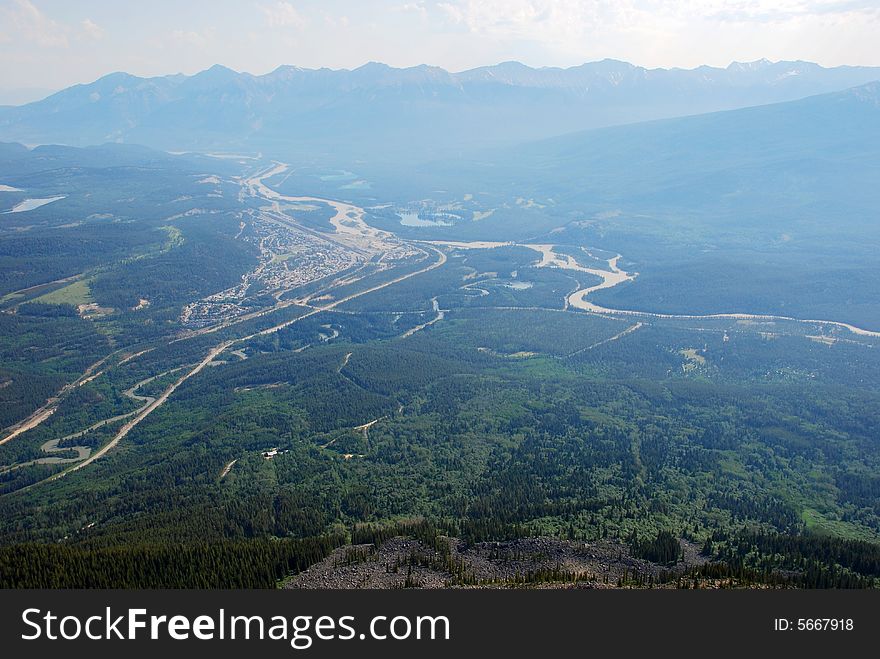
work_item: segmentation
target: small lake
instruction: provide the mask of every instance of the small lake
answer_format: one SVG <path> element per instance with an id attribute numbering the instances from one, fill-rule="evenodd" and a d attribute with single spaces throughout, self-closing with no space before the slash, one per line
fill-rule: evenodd
<path id="1" fill-rule="evenodd" d="M 453 223 L 440 220 L 434 220 L 424 219 L 420 217 L 419 213 L 415 212 L 398 212 L 397 214 L 400 219 L 400 224 L 405 226 L 414 227 L 441 226 L 453 226 Z"/>
<path id="2" fill-rule="evenodd" d="M 365 180 L 358 179 L 339 187 L 342 190 L 368 190 L 372 188 L 371 183 Z"/>
<path id="3" fill-rule="evenodd" d="M 524 281 L 517 281 L 511 282 L 505 284 L 506 287 L 515 290 L 525 290 L 530 289 L 534 286 L 532 282 Z"/>
<path id="4" fill-rule="evenodd" d="M 341 182 L 352 181 L 358 178 L 357 175 L 346 170 L 342 170 L 334 173 L 322 175 L 318 176 L 320 180 L 326 182 Z"/>

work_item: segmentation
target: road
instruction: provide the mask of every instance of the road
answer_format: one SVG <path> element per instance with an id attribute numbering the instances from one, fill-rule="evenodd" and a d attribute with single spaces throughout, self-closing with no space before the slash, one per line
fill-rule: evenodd
<path id="1" fill-rule="evenodd" d="M 400 338 L 407 338 L 424 329 L 444 319 L 445 315 L 445 310 L 440 309 L 438 299 L 439 298 L 435 297 L 432 300 L 432 307 L 436 316 L 430 320 L 422 324 L 416 326 L 403 333 Z"/>
<path id="2" fill-rule="evenodd" d="M 51 477 L 50 481 L 58 480 L 68 474 L 83 468 L 101 458 L 111 450 L 134 428 L 150 414 L 164 404 L 177 388 L 190 378 L 196 375 L 231 345 L 233 341 L 226 341 L 211 349 L 206 357 L 193 368 L 173 383 L 157 398 L 143 407 L 133 418 L 122 426 L 113 439 L 87 459 L 62 472 Z"/>
<path id="3" fill-rule="evenodd" d="M 237 463 L 238 459 L 234 459 L 227 464 L 224 468 L 219 477 L 222 481 L 230 472 L 236 463 Z"/>
<path id="4" fill-rule="evenodd" d="M 63 387 L 54 395 L 47 400 L 45 404 L 32 413 L 28 418 L 4 430 L 4 436 L 0 441 L 0 445 L 7 443 L 16 437 L 38 426 L 54 414 L 62 397 L 75 388 L 98 377 L 92 374 L 113 355 L 111 354 L 89 366 L 79 378 Z"/>
<path id="5" fill-rule="evenodd" d="M 84 434 L 90 430 L 131 416 L 107 444 L 81 461 L 41 482 L 56 481 L 97 461 L 115 448 L 139 424 L 167 401 L 182 384 L 199 373 L 220 355 L 234 345 L 239 345 L 258 337 L 274 333 L 312 316 L 332 310 L 341 305 L 441 267 L 447 262 L 446 252 L 431 246 L 418 246 L 401 241 L 392 234 L 371 228 L 363 220 L 364 209 L 343 202 L 311 197 L 285 197 L 276 193 L 262 183 L 262 179 L 277 173 L 280 165 L 245 182 L 250 189 L 259 191 L 267 200 L 316 201 L 329 204 L 337 210 L 334 223 L 338 231 L 360 242 L 367 240 L 378 240 L 380 245 L 388 246 L 388 241 L 393 240 L 397 249 L 402 245 L 415 252 L 421 252 L 428 259 L 435 257 L 428 265 L 325 304 L 313 307 L 303 315 L 243 337 L 224 341 L 211 348 L 201 361 L 170 385 L 157 397 L 140 397 L 134 393 L 138 387 L 169 372 L 155 376 L 134 386 L 126 394 L 144 401 L 145 405 L 134 412 L 104 420 L 79 434 Z M 111 356 L 95 364 L 80 378 L 66 387 L 26 420 L 17 425 L 0 443 L 4 443 L 38 425 L 55 412 L 57 402 L 67 391 L 88 381 L 96 369 Z M 195 332 L 188 337 L 199 336 L 255 318 L 294 304 L 293 302 L 282 302 L 271 308 L 243 316 L 203 331 Z M 69 449 L 58 449 L 58 444 L 72 436 L 49 441 L 42 446 L 50 452 Z M 123 364 L 149 351 L 145 350 L 127 358 Z M 63 464 L 68 460 L 56 459 L 56 464 Z M 227 468 L 220 478 L 229 473 Z M 36 483 L 26 489 L 40 484 Z"/>

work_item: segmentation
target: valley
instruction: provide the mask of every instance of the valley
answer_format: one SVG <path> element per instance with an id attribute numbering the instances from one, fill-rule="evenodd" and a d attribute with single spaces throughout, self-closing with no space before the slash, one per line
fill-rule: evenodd
<path id="1" fill-rule="evenodd" d="M 856 123 L 873 111 L 871 85 L 862 90 L 733 112 L 604 129 L 405 167 L 378 159 L 326 161 L 273 149 L 166 153 L 118 143 L 89 148 L 1 145 L 0 170 L 10 209 L 30 198 L 56 201 L 2 216 L 0 241 L 0 572 L 34 585 L 103 584 L 170 587 L 720 588 L 875 587 L 880 543 L 876 438 L 880 394 L 872 190 L 854 182 L 870 180 L 877 133 L 822 129 L 828 107 Z M 803 153 L 821 147 L 857 191 L 841 207 L 834 177 Z M 741 158 L 732 172 L 720 152 Z M 775 112 L 788 119 L 771 135 Z M 764 146 L 741 154 L 751 139 Z"/>
<path id="2" fill-rule="evenodd" d="M 252 234 L 259 247 L 259 266 L 242 276 L 241 284 L 184 307 L 179 320 L 186 330 L 172 338 L 168 346 L 214 334 L 230 336 L 212 346 L 196 364 L 175 367 L 146 377 L 124 391 L 125 396 L 142 404 L 138 409 L 97 421 L 85 429 L 43 442 L 39 449 L 47 456 L 4 466 L 2 473 L 41 464 L 66 467 L 44 480 L 53 481 L 84 468 L 111 452 L 130 432 L 172 397 L 177 389 L 208 367 L 225 364 L 221 359 L 225 353 L 235 353 L 239 359 L 247 359 L 248 344 L 258 338 L 273 335 L 312 318 L 334 312 L 338 307 L 444 266 L 450 256 L 477 250 L 524 249 L 538 254 L 538 261 L 527 259 L 519 264 L 522 269 L 547 269 L 586 274 L 598 281 L 592 285 L 579 284 L 562 298 L 562 311 L 577 315 L 580 311 L 615 318 L 639 317 L 639 322 L 570 354 L 569 358 L 623 338 L 643 327 L 646 322 L 689 321 L 689 331 L 720 332 L 743 331 L 746 323 L 758 323 L 763 330 L 772 325 L 774 337 L 788 333 L 815 341 L 812 331 L 828 342 L 876 338 L 880 334 L 837 321 L 803 320 L 782 316 L 741 313 L 699 315 L 659 313 L 605 308 L 586 299 L 594 292 L 636 281 L 638 275 L 621 270 L 619 253 L 603 260 L 592 255 L 589 247 L 580 248 L 588 261 L 603 263 L 603 267 L 582 266 L 576 255 L 563 252 L 565 245 L 482 241 L 411 241 L 373 227 L 365 221 L 366 210 L 353 204 L 319 197 L 282 195 L 265 182 L 288 171 L 288 165 L 276 163 L 240 180 L 239 202 L 252 199 L 258 206 L 241 211 L 243 220 L 237 238 Z M 118 359 L 119 350 L 91 366 L 78 380 L 66 386 L 26 419 L 6 430 L 0 445 L 37 428 L 54 414 L 60 401 L 74 388 L 88 384 L 115 366 L 107 361 L 117 355 L 116 369 L 156 350 L 154 345 Z M 437 294 L 430 301 L 432 316 L 402 332 L 398 338 L 406 339 L 443 321 L 448 313 L 467 309 L 467 305 L 441 307 Z M 315 208 L 320 204 L 333 210 L 328 222 L 332 230 L 316 230 L 299 220 L 296 208 Z M 74 446 L 72 440 L 127 419 L 106 443 L 97 447 Z M 136 394 L 139 388 L 179 370 L 184 372 L 154 397 Z M 483 279 L 478 276 L 475 282 L 461 281 L 460 290 L 474 290 L 486 297 L 495 297 L 490 291 L 476 287 Z M 247 326 L 259 319 L 267 325 L 254 332 L 236 332 L 237 326 Z M 273 324 L 271 317 L 284 310 L 295 310 L 294 318 Z M 484 306 L 514 313 L 528 311 L 532 306 Z M 268 293 L 273 303 L 249 311 L 255 301 Z M 284 275 L 271 270 L 283 252 Z M 352 428 L 356 432 L 365 434 L 376 420 Z M 319 339 L 324 343 L 341 337 L 336 328 L 330 337 Z M 554 310 L 554 300 L 533 308 Z M 701 325 L 699 321 L 733 321 L 733 325 L 712 323 Z M 852 338 L 833 335 L 835 330 L 845 330 Z M 414 264 L 418 268 L 397 276 L 395 270 L 406 270 Z M 312 293 L 291 295 L 311 285 Z M 522 350 L 524 358 L 538 354 Z M 355 310 L 346 314 L 369 313 Z"/>
<path id="3" fill-rule="evenodd" d="M 234 340 L 227 340 L 212 347 L 205 358 L 194 366 L 177 368 L 146 378 L 124 392 L 125 396 L 144 404 L 136 411 L 102 420 L 81 431 L 48 441 L 40 447 L 45 454 L 77 452 L 77 457 L 46 457 L 2 467 L 0 473 L 34 465 L 74 465 L 48 479 L 52 481 L 85 467 L 112 451 L 137 425 L 158 408 L 188 379 L 195 376 L 234 346 L 244 346 L 249 340 L 277 332 L 297 322 L 331 310 L 342 304 L 442 266 L 447 259 L 444 253 L 433 249 L 436 260 L 425 267 L 333 301 L 315 305 L 312 298 L 332 299 L 334 288 L 341 285 L 352 286 L 366 277 L 356 273 L 346 279 L 334 281 L 314 295 L 288 302 L 279 301 L 284 294 L 366 262 L 375 258 L 379 265 L 374 272 L 393 270 L 396 262 L 403 262 L 417 255 L 429 262 L 432 256 L 430 251 L 408 245 L 388 233 L 375 230 L 363 221 L 363 209 L 339 202 L 309 197 L 292 198 L 279 195 L 264 184 L 263 179 L 280 174 L 286 169 L 286 165 L 277 165 L 244 181 L 243 185 L 253 195 L 274 203 L 273 221 L 280 222 L 286 231 L 301 239 L 310 237 L 308 231 L 280 210 L 277 201 L 325 203 L 334 208 L 337 214 L 331 220 L 336 232 L 327 242 L 340 245 L 349 267 L 333 270 L 332 260 L 324 252 L 317 254 L 321 269 L 317 271 L 301 258 L 295 259 L 297 268 L 282 284 L 275 280 L 258 277 L 266 262 L 255 271 L 244 275 L 239 299 L 246 300 L 250 281 L 256 282 L 275 294 L 276 305 L 236 320 L 237 313 L 227 304 L 208 312 L 194 311 L 192 305 L 184 309 L 181 318 L 183 325 L 209 325 L 206 329 L 188 336 L 198 336 L 205 332 L 213 332 L 293 304 L 308 310 L 295 318 Z M 19 435 L 35 428 L 55 412 L 57 403 L 74 386 L 80 386 L 103 374 L 93 371 L 111 356 L 87 369 L 79 380 L 61 390 L 43 407 L 9 431 L 0 444 L 10 441 Z M 107 443 L 94 453 L 87 447 L 69 446 L 71 440 L 129 417 L 134 417 L 123 425 Z M 187 371 L 156 397 L 139 395 L 134 393 L 141 387 L 178 370 Z M 438 319 L 407 331 L 405 337 L 443 318 L 434 300 Z M 206 297 L 206 302 L 214 303 L 225 298 L 225 292 Z M 130 362 L 149 351 L 127 356 L 119 365 Z M 258 213 L 254 222 L 264 221 L 266 216 Z M 194 315 L 203 318 L 203 323 L 194 323 Z M 366 431 L 371 424 L 356 429 Z"/>
<path id="4" fill-rule="evenodd" d="M 565 309 L 576 309 L 592 313 L 607 314 L 617 316 L 632 316 L 665 320 L 725 320 L 767 322 L 774 323 L 778 321 L 796 323 L 822 328 L 844 330 L 859 337 L 880 338 L 880 332 L 868 330 L 838 321 L 828 320 L 799 319 L 785 316 L 742 313 L 726 313 L 701 315 L 691 314 L 669 314 L 646 311 L 638 311 L 607 308 L 586 300 L 589 295 L 597 291 L 613 288 L 627 282 L 634 282 L 638 275 L 620 270 L 619 263 L 623 256 L 617 255 L 607 259 L 607 268 L 591 268 L 579 264 L 575 257 L 566 254 L 560 255 L 555 250 L 556 246 L 547 244 L 475 242 L 454 242 L 432 241 L 433 244 L 464 250 L 475 249 L 493 249 L 501 247 L 521 247 L 536 251 L 541 255 L 541 260 L 535 266 L 561 269 L 587 273 L 601 279 L 600 283 L 575 290 L 565 299 Z"/>

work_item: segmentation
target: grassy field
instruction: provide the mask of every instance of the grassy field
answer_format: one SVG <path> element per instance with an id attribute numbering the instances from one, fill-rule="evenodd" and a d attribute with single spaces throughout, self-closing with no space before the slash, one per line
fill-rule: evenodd
<path id="1" fill-rule="evenodd" d="M 68 304 L 73 306 L 77 306 L 81 304 L 89 304 L 95 301 L 92 298 L 88 280 L 83 279 L 74 282 L 68 285 L 39 297 L 34 301 L 49 304 Z"/>

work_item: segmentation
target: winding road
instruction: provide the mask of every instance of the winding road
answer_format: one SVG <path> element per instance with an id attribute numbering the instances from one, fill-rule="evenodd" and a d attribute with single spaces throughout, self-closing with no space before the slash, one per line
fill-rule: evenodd
<path id="1" fill-rule="evenodd" d="M 422 267 L 338 299 L 307 306 L 308 311 L 297 317 L 239 338 L 225 340 L 213 346 L 197 364 L 178 368 L 147 378 L 126 391 L 125 395 L 144 403 L 138 410 L 105 419 L 79 432 L 46 442 L 41 448 L 47 454 L 77 451 L 77 457 L 48 456 L 25 464 L 70 464 L 70 467 L 24 489 L 49 481 L 56 481 L 95 462 L 111 451 L 135 428 L 162 405 L 189 379 L 196 376 L 222 354 L 234 346 L 242 346 L 253 339 L 274 333 L 310 317 L 333 310 L 348 302 L 442 267 L 448 261 L 447 249 L 490 249 L 508 246 L 528 248 L 541 255 L 535 267 L 554 268 L 585 273 L 597 278 L 600 282 L 585 286 L 580 285 L 565 297 L 565 309 L 560 312 L 576 309 L 590 313 L 641 318 L 700 320 L 725 319 L 765 321 L 786 321 L 837 327 L 860 336 L 880 337 L 880 333 L 837 321 L 798 319 L 784 316 L 732 313 L 702 315 L 668 314 L 606 308 L 587 300 L 591 294 L 635 280 L 638 275 L 620 269 L 620 254 L 607 259 L 605 268 L 582 266 L 573 256 L 556 251 L 559 245 L 504 242 L 406 241 L 389 232 L 373 228 L 364 221 L 365 210 L 349 203 L 315 197 L 295 197 L 282 195 L 267 186 L 263 180 L 287 171 L 287 165 L 279 163 L 242 182 L 243 191 L 275 205 L 275 212 L 283 214 L 279 202 L 303 203 L 316 202 L 326 204 L 336 211 L 330 220 L 336 231 L 329 235 L 340 244 L 359 254 L 385 261 L 389 253 L 410 255 L 421 254 L 428 263 Z M 113 354 L 90 366 L 76 381 L 68 384 L 26 419 L 6 430 L 1 445 L 38 426 L 53 415 L 61 398 L 75 387 L 86 384 L 105 371 L 97 371 Z M 127 419 L 110 441 L 94 453 L 87 447 L 59 447 L 62 443 L 82 436 L 101 427 Z M 171 341 L 175 342 L 211 333 L 295 305 L 304 305 L 302 300 L 278 301 L 274 306 L 231 319 Z M 186 370 L 157 397 L 138 395 L 137 390 L 149 382 L 179 370 Z M 436 297 L 431 300 L 436 317 L 403 333 L 403 339 L 445 318 Z M 588 350 L 607 342 L 617 340 L 641 328 L 643 323 L 637 322 L 617 335 L 584 349 Z M 366 276 L 350 280 L 336 280 L 318 297 L 311 298 L 312 302 L 322 298 L 336 287 L 364 280 Z M 152 348 L 134 354 L 121 361 L 117 367 L 149 352 Z M 224 478 L 235 463 L 233 459 L 219 476 Z M 355 429 L 366 433 L 376 420 Z"/>
<path id="2" fill-rule="evenodd" d="M 77 387 L 93 380 L 98 375 L 93 375 L 97 369 L 107 361 L 112 354 L 89 366 L 79 378 L 61 388 L 56 394 L 48 399 L 45 404 L 32 413 L 29 417 L 5 430 L 5 434 L 0 441 L 0 445 L 7 443 L 16 437 L 38 426 L 54 414 L 61 399 L 68 393 Z"/>
<path id="3" fill-rule="evenodd" d="M 269 201 L 318 202 L 327 204 L 337 211 L 331 221 L 337 231 L 336 237 L 350 249 L 378 251 L 385 249 L 409 250 L 412 254 L 420 253 L 431 262 L 426 266 L 338 299 L 313 307 L 301 316 L 239 338 L 224 341 L 212 347 L 201 361 L 168 386 L 157 398 L 136 395 L 137 389 L 151 381 L 187 367 L 183 367 L 157 375 L 140 382 L 124 393 L 128 396 L 140 400 L 145 404 L 135 411 L 103 420 L 77 433 L 46 442 L 42 447 L 43 452 L 51 453 L 75 450 L 78 454 L 76 458 L 46 457 L 27 464 L 73 464 L 68 468 L 19 491 L 47 482 L 56 481 L 95 462 L 111 451 L 139 424 L 168 400 L 181 385 L 199 373 L 232 346 L 243 344 L 255 338 L 274 333 L 312 316 L 332 310 L 345 303 L 439 268 L 447 262 L 447 254 L 442 250 L 429 246 L 422 246 L 398 239 L 395 235 L 371 227 L 363 220 L 364 210 L 351 204 L 314 197 L 287 197 L 272 190 L 263 183 L 264 179 L 286 170 L 286 165 L 278 164 L 271 169 L 260 173 L 243 183 L 251 193 Z M 94 379 L 94 372 L 113 355 L 109 355 L 92 366 L 77 380 L 67 385 L 28 418 L 9 429 L 8 434 L 0 442 L 5 443 L 40 424 L 54 413 L 61 398 L 72 389 Z M 88 447 L 58 447 L 62 442 L 84 435 L 93 430 L 126 418 L 130 419 L 118 430 L 110 441 L 93 454 Z M 217 331 L 295 304 L 291 302 L 280 302 L 273 307 L 249 314 L 191 334 L 174 342 Z M 120 363 L 127 363 L 152 349 L 131 355 Z M 26 466 L 22 464 L 7 469 Z"/>

